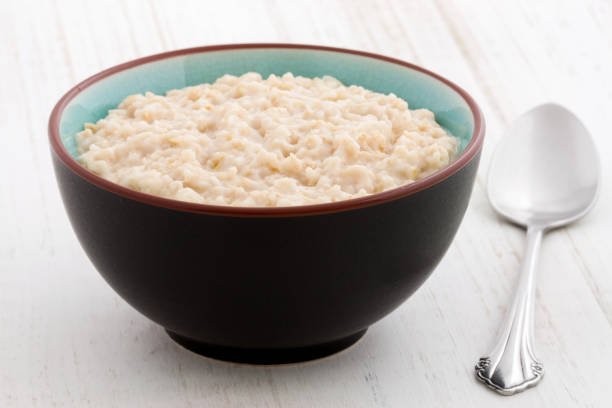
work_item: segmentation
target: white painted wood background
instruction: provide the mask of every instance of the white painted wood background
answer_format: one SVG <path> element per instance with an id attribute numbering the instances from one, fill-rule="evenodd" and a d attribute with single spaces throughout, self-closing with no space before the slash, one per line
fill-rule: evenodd
<path id="1" fill-rule="evenodd" d="M 272 407 L 612 407 L 612 297 L 611 238 L 612 185 L 609 178 L 612 152 L 612 3 L 608 1 L 338 1 L 77 1 L 17 1 L 0 1 L 0 407 L 234 407 L 245 406 Z M 159 327 L 145 319 L 119 298 L 100 278 L 80 248 L 64 213 L 51 167 L 46 128 L 48 116 L 56 100 L 76 82 L 117 63 L 161 51 L 208 44 L 263 41 L 312 43 L 366 50 L 405 59 L 443 74 L 471 92 L 485 112 L 488 128 L 480 172 L 465 220 L 449 252 L 427 283 L 398 310 L 372 327 L 363 340 L 346 352 L 320 361 L 281 367 L 258 367 L 228 364 L 199 357 L 175 345 Z M 524 232 L 497 219 L 485 199 L 484 178 L 493 147 L 510 120 L 537 104 L 551 100 L 565 104 L 585 121 L 601 152 L 604 183 L 598 205 L 586 218 L 567 229 L 550 232 L 544 239 L 539 269 L 536 317 L 536 349 L 548 372 L 539 387 L 513 397 L 500 397 L 473 380 L 473 366 L 480 354 L 488 351 L 516 283 L 524 241 Z"/>

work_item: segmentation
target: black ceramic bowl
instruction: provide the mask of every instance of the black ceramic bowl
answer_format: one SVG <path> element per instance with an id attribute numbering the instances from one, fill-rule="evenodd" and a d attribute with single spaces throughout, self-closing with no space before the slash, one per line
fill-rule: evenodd
<path id="1" fill-rule="evenodd" d="M 102 276 L 133 307 L 165 328 L 173 339 L 193 351 L 216 358 L 253 363 L 278 363 L 311 359 L 338 351 L 355 342 L 371 324 L 385 316 L 410 296 L 432 272 L 451 243 L 467 207 L 477 169 L 484 133 L 484 122 L 478 106 L 466 92 L 448 80 L 412 64 L 379 55 L 317 46 L 270 44 L 250 44 L 194 48 L 151 56 L 110 68 L 78 84 L 57 103 L 50 117 L 49 134 L 56 175 L 67 213 L 81 245 Z M 74 136 L 86 122 L 95 122 L 129 94 L 147 91 L 159 92 L 215 80 L 225 73 L 240 74 L 250 71 L 280 74 L 288 72 L 309 77 L 332 74 L 346 84 L 357 84 L 378 92 L 393 93 L 407 100 L 411 108 L 426 107 L 434 112 L 439 123 L 461 140 L 461 152 L 451 165 L 415 183 L 370 196 L 335 203 L 281 208 L 247 208 L 194 204 L 147 195 L 106 181 L 78 164 Z"/>

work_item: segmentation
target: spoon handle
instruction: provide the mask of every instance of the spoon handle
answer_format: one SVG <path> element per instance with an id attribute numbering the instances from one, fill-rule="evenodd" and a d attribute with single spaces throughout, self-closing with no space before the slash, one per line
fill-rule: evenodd
<path id="1" fill-rule="evenodd" d="M 493 350 L 487 355 L 481 358 L 475 368 L 477 378 L 496 391 L 504 395 L 512 395 L 537 384 L 541 379 L 544 373 L 542 364 L 537 360 L 533 351 L 533 335 L 535 284 L 535 272 L 538 254 L 543 233 L 543 228 L 530 226 L 527 230 L 527 236 L 526 249 L 519 280 L 512 306 L 507 316 L 497 343 Z"/>

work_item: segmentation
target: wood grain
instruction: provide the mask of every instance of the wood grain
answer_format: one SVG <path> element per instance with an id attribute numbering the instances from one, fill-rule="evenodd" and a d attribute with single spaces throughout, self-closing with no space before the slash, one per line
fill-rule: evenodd
<path id="1" fill-rule="evenodd" d="M 90 406 L 95 407 L 241 407 L 398 407 L 402 406 L 609 407 L 612 403 L 608 366 L 612 361 L 612 274 L 606 260 L 611 251 L 612 208 L 610 114 L 612 110 L 612 4 L 607 1 L 382 1 L 181 1 L 38 1 L 0 2 L 0 247 L 0 407 Z M 258 41 L 314 43 L 366 50 L 409 60 L 445 75 L 472 93 L 486 113 L 488 132 L 481 167 L 468 213 L 452 246 L 430 280 L 404 305 L 374 326 L 356 346 L 333 357 L 310 363 L 277 367 L 257 367 L 229 364 L 201 358 L 175 345 L 160 328 L 135 312 L 108 287 L 86 258 L 68 224 L 53 177 L 46 139 L 46 122 L 53 104 L 72 84 L 116 63 L 165 50 L 208 44 Z M 536 316 L 536 351 L 547 367 L 546 379 L 536 388 L 510 398 L 499 397 L 473 379 L 473 363 L 491 344 L 516 283 L 524 242 L 524 232 L 496 218 L 486 200 L 484 177 L 493 148 L 511 119 L 537 104 L 548 101 L 563 103 L 583 118 L 601 152 L 604 180 L 598 205 L 586 218 L 567 229 L 551 232 L 545 237 L 539 269 Z"/>

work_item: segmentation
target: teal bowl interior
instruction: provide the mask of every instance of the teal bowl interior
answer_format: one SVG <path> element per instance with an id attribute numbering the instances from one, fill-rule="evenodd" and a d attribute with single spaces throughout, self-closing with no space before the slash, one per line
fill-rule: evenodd
<path id="1" fill-rule="evenodd" d="M 204 83 L 211 83 L 225 74 L 239 75 L 249 72 L 257 72 L 266 77 L 271 74 L 280 75 L 288 72 L 310 78 L 331 75 L 347 85 L 357 85 L 384 94 L 393 93 L 407 101 L 411 109 L 426 108 L 434 112 L 437 122 L 452 134 L 460 139 L 460 153 L 469 144 L 474 128 L 474 118 L 469 106 L 459 93 L 440 80 L 415 69 L 371 57 L 329 50 L 282 48 L 233 48 L 229 49 L 183 54 L 134 66 L 104 78 L 83 90 L 67 105 L 60 119 L 60 131 L 63 144 L 72 157 L 77 158 L 75 134 L 82 130 L 85 123 L 95 122 L 104 117 L 126 97 L 132 94 L 150 92 L 162 94 L 169 90 Z"/>

